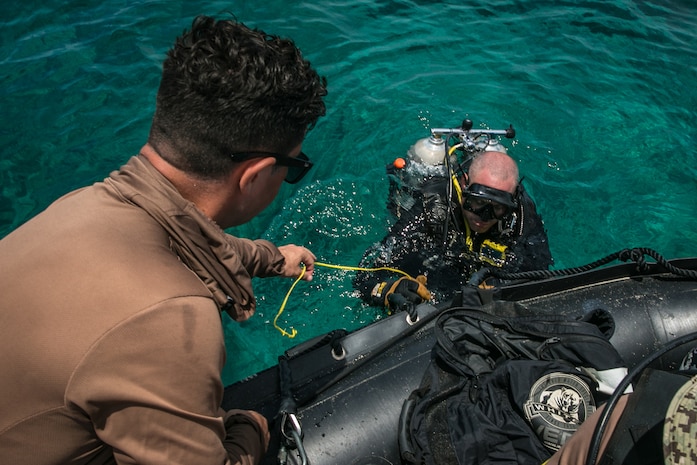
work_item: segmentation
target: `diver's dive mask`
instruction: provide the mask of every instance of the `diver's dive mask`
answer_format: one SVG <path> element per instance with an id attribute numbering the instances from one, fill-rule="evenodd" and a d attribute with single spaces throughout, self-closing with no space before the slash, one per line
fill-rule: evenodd
<path id="1" fill-rule="evenodd" d="M 517 198 L 517 189 L 515 194 L 475 183 L 467 186 L 463 193 L 463 208 L 477 215 L 484 221 L 489 221 L 493 219 L 501 220 L 509 216 L 518 205 Z"/>

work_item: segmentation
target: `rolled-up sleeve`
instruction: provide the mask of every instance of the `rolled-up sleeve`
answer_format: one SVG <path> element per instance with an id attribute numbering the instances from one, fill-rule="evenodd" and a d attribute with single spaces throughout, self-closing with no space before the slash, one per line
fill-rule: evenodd
<path id="1" fill-rule="evenodd" d="M 245 267 L 250 276 L 257 277 L 261 277 L 276 276 L 280 275 L 284 265 L 284 257 L 276 246 L 272 243 L 264 239 L 251 240 L 228 235 L 228 241 L 236 250 L 240 261 Z"/>

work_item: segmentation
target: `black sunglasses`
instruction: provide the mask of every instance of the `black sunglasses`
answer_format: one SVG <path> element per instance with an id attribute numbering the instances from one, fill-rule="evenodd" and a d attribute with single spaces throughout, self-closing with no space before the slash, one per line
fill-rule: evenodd
<path id="1" fill-rule="evenodd" d="M 270 152 L 256 151 L 252 152 L 244 152 L 234 153 L 230 155 L 231 159 L 236 162 L 239 162 L 255 158 L 261 158 L 270 157 L 276 159 L 276 165 L 288 167 L 288 171 L 284 180 L 290 184 L 295 184 L 301 180 L 314 165 L 302 151 L 296 158 Z"/>

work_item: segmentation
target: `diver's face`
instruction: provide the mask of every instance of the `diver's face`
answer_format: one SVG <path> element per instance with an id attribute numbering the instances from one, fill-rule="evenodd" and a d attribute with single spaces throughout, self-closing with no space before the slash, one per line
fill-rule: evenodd
<path id="1" fill-rule="evenodd" d="M 469 226 L 472 231 L 478 233 L 482 233 L 486 232 L 494 226 L 498 221 L 497 219 L 491 219 L 487 221 L 482 220 L 478 215 L 473 212 L 467 210 L 463 210 L 465 218 Z"/>
<path id="2" fill-rule="evenodd" d="M 491 220 L 485 221 L 480 218 L 476 213 L 465 210 L 465 219 L 469 225 L 472 231 L 478 233 L 484 233 L 491 229 L 499 220 L 495 218 Z"/>
<path id="3" fill-rule="evenodd" d="M 498 203 L 479 198 L 464 198 L 463 213 L 471 231 L 478 233 L 484 233 L 491 229 L 508 211 L 507 207 Z M 493 177 L 485 170 L 473 176 L 468 181 L 465 177 L 461 181 L 462 186 L 469 185 L 478 184 L 513 194 L 516 188 L 516 184 L 515 180 L 501 180 Z M 483 218 L 476 211 L 487 211 Z"/>

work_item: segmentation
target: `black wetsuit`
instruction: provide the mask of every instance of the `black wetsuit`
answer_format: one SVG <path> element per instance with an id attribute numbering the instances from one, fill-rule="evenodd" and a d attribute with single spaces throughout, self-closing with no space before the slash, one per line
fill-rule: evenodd
<path id="1" fill-rule="evenodd" d="M 441 176 L 426 181 L 418 190 L 407 192 L 415 201 L 403 202 L 404 194 L 395 185 L 391 185 L 388 209 L 398 218 L 383 240 L 366 251 L 359 266 L 366 268 L 389 267 L 404 271 L 414 277 L 421 274 L 426 275 L 428 279 L 427 287 L 433 295 L 435 302 L 444 301 L 466 284 L 472 274 L 484 266 L 494 267 L 506 272 L 514 272 L 547 269 L 553 262 L 544 225 L 533 201 L 521 187 L 520 201 L 512 223 L 503 221 L 485 233 L 479 234 L 469 231 L 455 195 L 451 195 L 451 201 L 447 202 L 447 180 Z M 365 301 L 372 303 L 371 292 L 379 282 L 399 278 L 400 275 L 387 271 L 373 272 L 358 272 L 353 284 Z"/>

